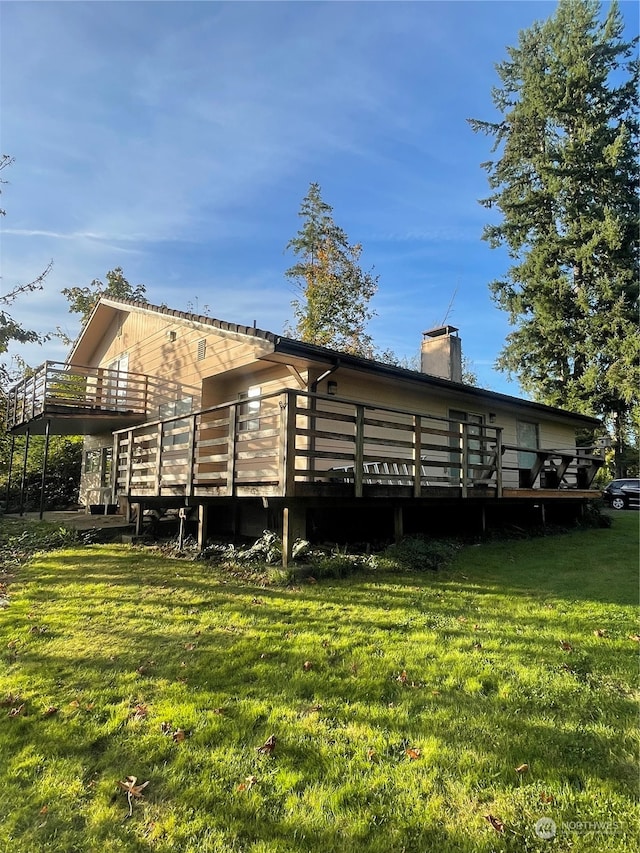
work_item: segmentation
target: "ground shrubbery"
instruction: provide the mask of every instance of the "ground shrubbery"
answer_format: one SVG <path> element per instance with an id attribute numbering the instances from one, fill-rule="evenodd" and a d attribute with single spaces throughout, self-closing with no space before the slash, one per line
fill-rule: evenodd
<path id="1" fill-rule="evenodd" d="M 294 543 L 292 556 L 293 566 L 286 572 L 280 568 L 282 557 L 282 540 L 274 531 L 264 531 L 262 536 L 252 544 L 244 546 L 225 543 L 214 543 L 207 546 L 200 557 L 235 573 L 260 574 L 264 579 L 272 582 L 293 581 L 304 578 L 342 578 L 354 573 L 381 570 L 407 572 L 436 571 L 447 566 L 462 546 L 452 541 L 431 539 L 422 536 L 408 537 L 375 553 L 366 553 L 366 548 L 349 548 L 345 546 L 315 546 L 304 540 L 298 540 Z"/>

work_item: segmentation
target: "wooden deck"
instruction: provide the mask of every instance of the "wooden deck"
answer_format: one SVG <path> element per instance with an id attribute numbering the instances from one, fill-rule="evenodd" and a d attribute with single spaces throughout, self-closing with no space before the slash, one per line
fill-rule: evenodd
<path id="1" fill-rule="evenodd" d="M 589 488 L 602 460 L 581 448 L 537 448 L 533 467 L 522 470 L 518 460 L 532 449 L 503 445 L 501 427 L 474 424 L 289 389 L 278 393 L 227 403 L 190 415 L 146 423 L 114 433 L 114 501 L 121 495 L 132 501 L 154 498 L 181 498 L 196 504 L 206 499 L 251 497 L 371 499 L 449 497 L 462 499 L 552 495 L 556 498 L 595 495 Z"/>

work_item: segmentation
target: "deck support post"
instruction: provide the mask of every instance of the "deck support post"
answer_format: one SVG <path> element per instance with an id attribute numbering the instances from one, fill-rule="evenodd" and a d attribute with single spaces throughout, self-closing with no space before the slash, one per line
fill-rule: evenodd
<path id="1" fill-rule="evenodd" d="M 28 427 L 25 434 L 25 439 L 23 463 L 21 481 L 19 503 L 19 515 L 22 516 L 24 512 L 24 498 L 26 479 L 27 466 L 30 437 L 30 430 Z"/>
<path id="2" fill-rule="evenodd" d="M 135 523 L 135 536 L 141 536 L 143 531 L 143 525 L 144 507 L 143 503 L 140 502 L 136 504 L 137 509 Z"/>
<path id="3" fill-rule="evenodd" d="M 395 504 L 393 508 L 394 518 L 394 540 L 397 544 L 401 541 L 404 535 L 403 514 L 403 507 L 399 504 Z"/>
<path id="4" fill-rule="evenodd" d="M 15 445 L 15 434 L 11 433 L 11 439 L 8 470 L 6 488 L 5 512 L 8 512 L 9 508 L 11 480 Z"/>
<path id="5" fill-rule="evenodd" d="M 288 569 L 292 556 L 292 552 L 294 541 L 299 538 L 302 539 L 306 538 L 306 510 L 299 505 L 284 506 L 282 521 L 282 565 L 284 569 Z"/>
<path id="6" fill-rule="evenodd" d="M 199 552 L 205 549 L 207 539 L 208 517 L 208 512 L 209 508 L 203 504 L 198 504 L 198 528 L 197 545 Z"/>
<path id="7" fill-rule="evenodd" d="M 41 481 L 39 518 L 42 521 L 44 513 L 45 493 L 45 489 L 48 461 L 50 437 L 51 419 L 46 419 L 45 432 L 44 454 Z"/>

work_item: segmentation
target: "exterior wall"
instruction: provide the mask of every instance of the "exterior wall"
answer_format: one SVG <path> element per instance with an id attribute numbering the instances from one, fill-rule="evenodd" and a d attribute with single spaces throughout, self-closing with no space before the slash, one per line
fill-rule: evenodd
<path id="1" fill-rule="evenodd" d="M 227 333 L 169 316 L 136 310 L 118 312 L 102 339 L 98 341 L 89 366 L 108 368 L 117 359 L 125 355 L 128 359 L 127 372 L 144 374 L 160 381 L 151 385 L 149 415 L 159 414 L 160 406 L 168 401 L 192 397 L 194 410 L 201 407 L 201 388 L 203 378 L 226 372 L 255 362 L 258 354 L 273 351 L 273 346 L 263 339 L 247 340 L 244 336 Z"/>
<path id="2" fill-rule="evenodd" d="M 575 428 L 568 424 L 544 418 L 544 414 L 533 410 L 506 407 L 502 402 L 498 405 L 476 398 L 472 398 L 453 390 L 438 393 L 437 389 L 418 389 L 406 383 L 374 378 L 363 381 L 362 374 L 340 369 L 329 377 L 338 384 L 338 396 L 359 402 L 424 413 L 437 418 L 449 418 L 452 409 L 483 417 L 484 425 L 502 428 L 502 445 L 518 446 L 518 420 L 537 424 L 539 447 L 558 450 L 575 448 Z M 503 463 L 507 469 L 503 472 L 503 487 L 508 488 L 519 487 L 518 454 L 516 450 L 506 450 L 503 456 Z M 449 458 L 448 441 L 442 439 L 443 451 L 430 451 L 429 458 L 438 463 L 434 468 L 434 474 L 441 476 L 447 473 L 446 463 Z M 341 406 L 337 403 L 326 404 L 325 408 L 339 411 Z M 325 468 L 339 467 L 341 463 L 328 460 Z M 318 441 L 317 450 L 329 449 L 329 444 Z M 347 453 L 353 446 L 346 440 L 343 449 Z M 326 428 L 328 422 L 318 421 L 318 429 Z M 326 385 L 322 382 L 318 392 L 326 394 Z M 451 469 L 449 475 L 455 478 L 458 469 Z M 433 421 L 428 425 L 438 429 L 438 421 Z M 440 424 L 440 428 L 447 429 L 447 424 Z"/>

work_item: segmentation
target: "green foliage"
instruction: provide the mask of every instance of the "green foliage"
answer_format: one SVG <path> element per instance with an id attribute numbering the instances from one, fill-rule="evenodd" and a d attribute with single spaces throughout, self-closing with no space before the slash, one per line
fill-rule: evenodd
<path id="1" fill-rule="evenodd" d="M 46 510 L 64 509 L 78 501 L 78 496 L 82 459 L 83 439 L 79 436 L 51 436 L 49 446 L 44 506 Z M 44 455 L 44 436 L 31 436 L 26 471 L 24 501 L 24 510 L 29 511 L 39 509 Z M 23 459 L 23 447 L 24 437 L 19 437 L 14 448 L 14 460 L 11 478 L 11 487 L 7 509 L 14 509 L 18 507 Z M 0 434 L 0 505 L 5 503 L 9 460 L 10 444 L 8 436 Z"/>
<path id="2" fill-rule="evenodd" d="M 362 248 L 359 244 L 350 245 L 346 233 L 332 221 L 332 207 L 322 200 L 320 185 L 312 182 L 299 214 L 305 222 L 296 236 L 286 246 L 299 260 L 286 272 L 286 276 L 292 281 L 299 295 L 292 302 L 296 324 L 290 331 L 299 340 L 365 357 L 373 357 L 374 350 L 371 338 L 366 332 L 366 325 L 375 313 L 369 309 L 369 303 L 377 290 L 378 277 L 363 271 L 359 265 Z"/>
<path id="3" fill-rule="evenodd" d="M 145 296 L 146 287 L 142 285 L 132 286 L 125 277 L 121 267 L 117 267 L 106 273 L 106 284 L 95 278 L 88 287 L 77 287 L 65 288 L 61 291 L 69 301 L 69 313 L 77 313 L 81 315 L 81 324 L 84 325 L 101 297 L 120 299 L 129 299 L 144 302 L 148 301 Z"/>
<path id="4" fill-rule="evenodd" d="M 638 329 L 639 243 L 638 196 L 638 81 L 637 42 L 624 42 L 622 21 L 616 2 L 610 4 L 604 20 L 600 20 L 600 5 L 592 0 L 560 0 L 552 18 L 520 33 L 518 45 L 508 49 L 509 58 L 496 67 L 502 85 L 493 91 L 494 104 L 503 117 L 497 122 L 471 120 L 472 129 L 492 135 L 497 158 L 485 163 L 492 194 L 481 203 L 500 212 L 501 220 L 485 227 L 484 237 L 492 247 L 505 246 L 514 264 L 503 278 L 490 285 L 496 303 L 507 312 L 515 330 L 510 334 L 497 366 L 517 376 L 524 389 L 546 403 L 605 418 L 621 447 L 640 399 L 640 336 Z"/>
<path id="5" fill-rule="evenodd" d="M 79 545 L 81 541 L 78 531 L 44 522 L 36 523 L 30 522 L 26 527 L 21 522 L 0 520 L 0 578 L 3 572 L 13 572 L 36 554 L 42 552 Z"/>
<path id="6" fill-rule="evenodd" d="M 400 542 L 392 544 L 383 554 L 384 565 L 402 571 L 436 571 L 446 568 L 452 561 L 461 548 L 461 544 L 448 540 L 431 539 L 421 536 L 404 537 Z"/>
<path id="7" fill-rule="evenodd" d="M 77 547 L 38 556 L 20 570 L 0 614 L 0 849 L 13 853 L 93 851 L 104 853 L 355 853 L 517 853 L 635 852 L 637 845 L 637 641 L 637 519 L 630 513 L 615 518 L 614 527 L 533 541 L 494 543 L 462 551 L 451 568 L 437 574 L 375 575 L 274 588 L 234 578 L 203 563 L 169 560 L 154 552 L 120 546 Z M 117 784 L 131 774 L 148 785 L 130 810 L 126 794 Z M 537 838 L 533 827 L 544 816 L 554 819 L 558 832 L 553 842 Z M 579 821 L 607 823 L 614 831 L 575 828 Z M 485 815 L 503 820 L 505 833 L 495 832 Z M 276 747 L 269 754 L 258 750 L 274 734 Z"/>

